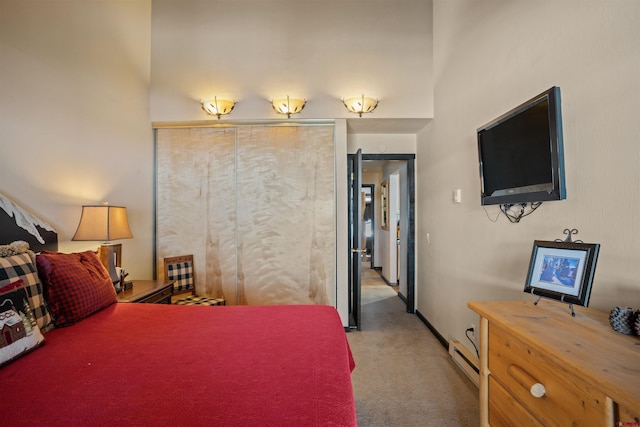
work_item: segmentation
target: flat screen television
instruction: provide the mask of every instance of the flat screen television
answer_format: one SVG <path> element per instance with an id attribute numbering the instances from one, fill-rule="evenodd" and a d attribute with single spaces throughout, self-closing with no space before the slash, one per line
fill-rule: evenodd
<path id="1" fill-rule="evenodd" d="M 481 187 L 481 205 L 510 204 L 566 199 L 564 164 L 560 88 L 555 86 L 520 105 L 478 129 L 477 134 Z"/>

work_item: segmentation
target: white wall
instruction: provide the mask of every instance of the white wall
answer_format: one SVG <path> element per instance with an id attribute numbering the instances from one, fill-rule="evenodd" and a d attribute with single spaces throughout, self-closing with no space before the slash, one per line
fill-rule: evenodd
<path id="1" fill-rule="evenodd" d="M 341 180 L 338 177 L 347 175 L 347 147 L 346 120 L 342 119 L 337 119 L 335 125 L 335 156 L 336 170 L 335 174 L 336 180 L 336 277 L 336 307 L 345 326 L 349 325 L 348 284 L 349 262 L 351 254 L 349 250 L 349 223 L 348 218 L 349 214 L 347 201 L 350 196 L 350 187 L 347 179 Z M 342 203 L 339 201 L 346 201 Z"/>
<path id="2" fill-rule="evenodd" d="M 149 115 L 148 93 L 150 58 L 151 1 L 102 0 L 36 1 L 2 0 L 0 4 L 0 191 L 55 227 L 58 231 L 61 251 L 96 249 L 100 242 L 70 242 L 79 221 L 82 204 L 100 204 L 104 201 L 127 207 L 134 239 L 118 241 L 123 244 L 123 264 L 134 279 L 150 278 L 152 273 L 153 141 Z"/>
<path id="3" fill-rule="evenodd" d="M 397 171 L 399 178 L 399 191 L 398 200 L 400 207 L 400 253 L 398 254 L 399 258 L 399 278 L 400 276 L 399 292 L 406 297 L 408 294 L 408 244 L 409 218 L 409 212 L 405 207 L 409 205 L 409 195 L 407 185 L 408 176 L 407 173 L 407 165 L 403 161 Z"/>
<path id="4" fill-rule="evenodd" d="M 607 311 L 617 305 L 640 308 L 640 227 L 637 217 L 640 201 L 636 183 L 640 182 L 640 61 L 640 3 L 634 0 L 598 1 L 453 1 L 435 0 L 434 5 L 434 120 L 417 136 L 418 206 L 418 309 L 446 339 L 455 338 L 468 345 L 463 331 L 473 322 L 477 327 L 477 317 L 465 306 L 469 300 L 532 300 L 523 292 L 533 239 L 550 240 L 561 237 L 564 228 L 578 228 L 580 239 L 601 244 L 590 306 Z M 495 206 L 482 209 L 479 200 L 479 184 L 475 132 L 477 128 L 553 85 L 561 86 L 567 195 L 566 201 L 546 202 L 532 215 L 515 224 L 508 223 Z M 451 194 L 456 187 L 462 189 L 462 204 L 453 204 Z M 430 245 L 426 240 L 426 233 L 430 233 Z"/>
<path id="5" fill-rule="evenodd" d="M 416 154 L 416 135 L 412 134 L 351 134 L 347 136 L 347 145 L 348 153 L 352 154 L 356 153 L 358 149 L 362 149 L 363 154 Z"/>
<path id="6" fill-rule="evenodd" d="M 339 99 L 363 94 L 381 99 L 374 117 L 395 118 L 432 118 L 433 92 L 432 77 L 431 0 L 334 0 L 312 1 L 288 0 L 153 0 L 151 84 L 151 117 L 153 121 L 183 121 L 212 119 L 200 109 L 200 99 L 214 97 L 237 100 L 236 108 L 225 120 L 281 119 L 270 106 L 270 100 L 289 96 L 308 99 L 308 103 L 296 119 L 356 117 L 345 109 Z"/>

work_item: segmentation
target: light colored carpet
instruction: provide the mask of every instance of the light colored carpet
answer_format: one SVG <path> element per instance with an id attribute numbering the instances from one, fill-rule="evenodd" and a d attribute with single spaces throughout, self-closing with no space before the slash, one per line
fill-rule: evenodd
<path id="1" fill-rule="evenodd" d="M 375 271 L 363 266 L 362 287 L 362 331 L 351 331 L 347 335 L 356 363 L 352 376 L 359 426 L 449 426 L 462 427 L 479 425 L 479 410 L 478 389 L 452 362 L 447 351 L 416 315 L 408 314 L 404 303 L 390 286 L 386 285 Z"/>

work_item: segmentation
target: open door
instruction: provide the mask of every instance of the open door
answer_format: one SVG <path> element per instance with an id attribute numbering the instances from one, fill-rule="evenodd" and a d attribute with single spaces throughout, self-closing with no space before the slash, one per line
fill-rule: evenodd
<path id="1" fill-rule="evenodd" d="M 349 165 L 350 194 L 349 201 L 350 226 L 349 229 L 349 246 L 351 258 L 349 277 L 349 326 L 358 330 L 361 328 L 361 253 L 364 248 L 360 248 L 362 240 L 362 235 L 363 231 L 361 226 L 362 210 L 362 153 L 360 148 L 353 157 Z"/>
<path id="2" fill-rule="evenodd" d="M 400 272 L 402 283 L 406 283 L 406 294 L 400 289 L 398 295 L 404 302 L 408 313 L 415 313 L 415 154 L 348 154 L 348 172 L 350 189 L 354 189 L 356 177 L 359 181 L 358 192 L 362 187 L 361 173 L 356 175 L 356 169 L 362 171 L 363 162 L 387 162 L 391 161 L 402 162 L 406 165 L 406 177 L 401 180 L 401 190 L 406 192 L 405 200 L 401 202 L 401 231 L 405 248 L 400 255 L 400 261 L 405 263 Z M 349 302 L 350 314 L 357 313 L 360 308 L 359 299 L 361 294 L 359 281 L 353 279 L 353 258 L 349 259 Z M 353 233 L 354 225 L 361 228 L 361 223 L 354 224 L 353 190 L 349 197 L 349 232 Z M 353 234 L 348 234 L 350 250 L 358 247 L 358 243 L 353 241 Z M 352 294 L 353 284 L 358 284 L 356 295 Z M 358 329 L 362 327 L 358 319 L 353 321 L 358 324 Z M 360 230 L 360 234 L 364 234 L 364 230 Z M 350 256 L 354 253 L 350 252 Z"/>

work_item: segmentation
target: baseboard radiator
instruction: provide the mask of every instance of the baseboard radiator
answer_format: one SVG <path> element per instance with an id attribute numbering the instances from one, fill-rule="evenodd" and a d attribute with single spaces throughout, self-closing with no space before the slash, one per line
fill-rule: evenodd
<path id="1" fill-rule="evenodd" d="M 474 383 L 477 387 L 479 384 L 479 359 L 458 341 L 452 340 L 454 341 L 449 341 L 449 353 L 453 361 Z"/>

